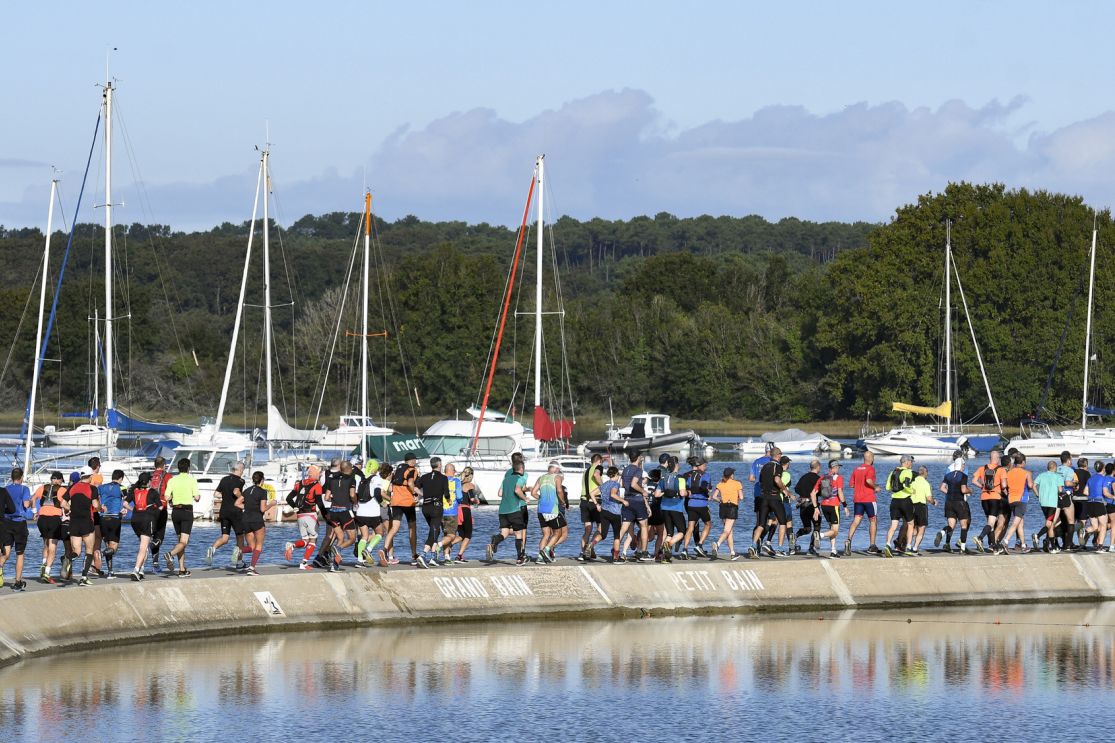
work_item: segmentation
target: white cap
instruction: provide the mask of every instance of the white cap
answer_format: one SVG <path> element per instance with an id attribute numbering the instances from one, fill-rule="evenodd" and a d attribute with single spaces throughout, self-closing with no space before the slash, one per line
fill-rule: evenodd
<path id="1" fill-rule="evenodd" d="M 93 471 L 90 467 L 86 466 L 81 468 L 80 472 L 80 476 L 83 478 L 92 476 Z"/>

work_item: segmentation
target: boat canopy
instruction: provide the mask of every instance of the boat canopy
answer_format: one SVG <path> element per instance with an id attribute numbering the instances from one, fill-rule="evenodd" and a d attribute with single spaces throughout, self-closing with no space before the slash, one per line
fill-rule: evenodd
<path id="1" fill-rule="evenodd" d="M 793 428 L 780 431 L 762 433 L 761 440 L 765 442 L 783 442 L 800 441 L 821 438 L 825 438 L 821 433 L 809 433 L 797 428 Z"/>
<path id="2" fill-rule="evenodd" d="M 896 412 L 903 412 L 926 415 L 931 415 L 946 418 L 951 418 L 952 406 L 951 400 L 946 400 L 936 407 L 917 406 L 899 402 L 892 403 L 892 410 Z"/>
<path id="3" fill-rule="evenodd" d="M 370 458 L 375 458 L 385 463 L 401 462 L 407 453 L 412 453 L 419 459 L 424 459 L 430 456 L 421 438 L 417 436 L 409 436 L 395 433 L 388 435 L 366 435 L 365 440 L 365 447 Z M 360 455 L 360 447 L 358 446 L 352 450 L 351 455 Z"/>
<path id="4" fill-rule="evenodd" d="M 106 417 L 108 427 L 122 433 L 163 433 L 186 434 L 191 433 L 191 429 L 178 424 L 160 423 L 149 421 L 129 415 L 118 409 L 108 409 Z"/>
<path id="5" fill-rule="evenodd" d="M 1115 409 L 1105 408 L 1090 405 L 1085 408 L 1086 415 L 1097 416 L 1103 416 L 1108 417 L 1115 416 Z"/>

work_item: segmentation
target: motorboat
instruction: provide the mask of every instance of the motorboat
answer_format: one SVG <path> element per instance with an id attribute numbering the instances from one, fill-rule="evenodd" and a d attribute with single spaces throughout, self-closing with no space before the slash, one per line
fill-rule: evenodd
<path id="1" fill-rule="evenodd" d="M 340 416 L 338 428 L 328 430 L 312 448 L 326 450 L 350 450 L 360 446 L 361 441 L 366 437 L 381 437 L 394 435 L 398 433 L 393 429 L 376 424 L 371 417 L 354 414 Z"/>
<path id="2" fill-rule="evenodd" d="M 80 425 L 73 429 L 59 430 L 52 426 L 45 426 L 44 431 L 47 441 L 53 446 L 88 448 L 110 448 L 115 446 L 119 435 L 115 430 L 99 424 L 88 423 Z"/>
<path id="3" fill-rule="evenodd" d="M 838 454 L 843 450 L 840 443 L 819 433 L 808 433 L 800 429 L 794 428 L 781 431 L 763 433 L 758 440 L 752 439 L 739 443 L 736 448 L 743 457 L 760 457 L 773 447 L 778 447 L 785 455 L 796 456 L 823 455 L 827 453 Z"/>
<path id="4" fill-rule="evenodd" d="M 1115 429 L 1076 429 L 1065 431 L 1057 431 L 1044 422 L 1036 420 L 1027 420 L 1020 423 L 1021 434 L 1013 438 L 1006 445 L 1007 450 L 1015 449 L 1029 458 L 1059 457 L 1062 452 L 1067 451 L 1074 457 L 1082 457 L 1107 459 L 1115 457 Z"/>
<path id="5" fill-rule="evenodd" d="M 683 456 L 696 453 L 711 453 L 712 447 L 707 447 L 694 430 L 672 431 L 670 415 L 649 412 L 633 416 L 627 425 L 619 428 L 612 426 L 608 428 L 605 439 L 587 441 L 579 447 L 579 451 L 589 454 L 596 453 L 621 454 L 629 455 L 640 452 L 652 457 L 664 453 L 679 454 Z"/>

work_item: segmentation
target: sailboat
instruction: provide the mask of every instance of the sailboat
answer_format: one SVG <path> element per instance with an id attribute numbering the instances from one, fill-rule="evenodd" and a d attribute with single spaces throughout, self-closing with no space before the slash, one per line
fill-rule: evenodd
<path id="1" fill-rule="evenodd" d="M 542 445 L 569 441 L 574 421 L 552 417 L 542 403 L 543 304 L 545 233 L 544 205 L 545 191 L 545 166 L 544 155 L 536 159 L 534 172 L 520 229 L 480 408 L 469 408 L 469 419 L 447 419 L 436 422 L 422 436 L 428 452 L 457 465 L 458 471 L 465 465 L 472 467 L 475 482 L 488 499 L 495 498 L 504 475 L 510 466 L 510 456 L 515 453 L 523 454 L 528 480 L 532 481 L 546 472 L 551 462 L 559 463 L 565 475 L 564 483 L 570 502 L 581 497 L 581 474 L 589 463 L 584 457 L 556 452 L 550 457 Z M 488 410 L 488 405 L 511 299 L 523 240 L 527 230 L 529 213 L 535 193 L 537 211 L 536 276 L 534 314 L 535 321 L 533 399 L 533 430 L 529 430 L 517 421 Z"/>
<path id="2" fill-rule="evenodd" d="M 947 222 L 946 228 L 944 283 L 944 400 L 937 406 L 919 406 L 895 401 L 891 408 L 896 412 L 938 417 L 940 423 L 925 425 L 900 425 L 886 432 L 864 437 L 864 444 L 869 451 L 879 455 L 908 455 L 928 457 L 945 457 L 960 449 L 978 452 L 986 452 L 1003 444 L 1002 429 L 967 304 L 959 274 L 952 258 L 951 239 L 951 222 Z M 989 406 L 995 422 L 993 431 L 954 420 L 952 365 L 952 321 L 951 288 L 955 276 Z"/>
<path id="3" fill-rule="evenodd" d="M 1089 416 L 1115 415 L 1115 410 L 1091 406 L 1088 401 L 1091 349 L 1090 341 L 1094 300 L 1095 268 L 1098 228 L 1094 220 L 1090 251 L 1089 284 L 1084 351 L 1084 367 L 1081 427 L 1059 432 L 1040 422 L 1030 422 L 1023 425 L 1023 434 L 1010 440 L 1007 447 L 1016 449 L 1027 456 L 1040 457 L 1055 457 L 1068 450 L 1074 457 L 1108 458 L 1115 457 L 1115 428 L 1088 429 L 1087 425 Z"/>

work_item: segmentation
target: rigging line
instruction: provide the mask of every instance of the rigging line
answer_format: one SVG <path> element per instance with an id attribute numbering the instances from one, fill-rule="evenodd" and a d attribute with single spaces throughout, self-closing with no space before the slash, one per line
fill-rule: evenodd
<path id="1" fill-rule="evenodd" d="M 385 253 L 377 231 L 377 221 L 373 211 L 371 225 L 372 225 L 371 256 L 374 262 L 375 268 L 377 298 L 380 306 L 382 322 L 386 330 L 388 326 L 388 315 L 384 303 L 387 271 Z M 383 359 L 381 370 L 383 377 L 383 390 L 382 394 L 383 412 L 382 424 L 386 426 L 390 396 L 390 390 L 388 370 L 389 360 L 389 340 L 382 345 Z M 416 430 L 417 425 L 413 402 L 410 398 L 410 390 L 403 390 L 409 402 Z M 391 331 L 398 335 L 398 327 L 390 327 Z M 401 366 L 405 360 L 400 359 Z"/>
<path id="2" fill-rule="evenodd" d="M 33 297 L 39 284 L 39 278 L 42 270 L 45 270 L 46 257 L 44 253 L 44 259 L 40 261 L 35 274 L 32 279 L 22 314 L 16 328 L 12 344 L 9 350 L 3 366 L 0 370 L 0 388 L 2 388 L 4 378 L 10 366 L 14 351 L 18 344 L 19 337 Z"/>
<path id="3" fill-rule="evenodd" d="M 318 381 L 322 387 L 315 415 L 314 425 L 315 429 L 320 421 L 321 411 L 324 401 L 329 372 L 331 368 L 343 318 L 345 305 L 347 301 L 351 279 L 354 271 L 355 258 L 359 241 L 359 234 L 356 235 L 353 246 L 342 292 L 340 306 L 337 312 L 337 318 L 328 356 L 324 359 L 319 370 Z"/>
<path id="4" fill-rule="evenodd" d="M 497 305 L 497 309 L 488 351 L 483 368 L 486 369 L 490 366 L 492 354 L 496 344 L 496 340 L 500 318 L 502 314 L 502 302 Z M 514 262 L 508 269 L 501 297 L 505 297 L 515 268 Z M 482 384 L 473 403 L 479 407 L 483 391 L 483 384 Z M 514 341 L 515 331 L 515 323 L 512 327 L 513 338 L 512 357 L 514 359 L 517 349 L 517 345 Z M 527 239 L 524 237 L 520 237 L 519 233 L 523 232 L 524 227 L 521 224 L 516 235 L 516 242 Z M 516 302 L 516 315 L 518 306 Z"/>
<path id="5" fill-rule="evenodd" d="M 418 433 L 418 427 L 414 391 L 410 382 L 408 369 L 402 343 L 400 325 L 398 321 L 398 315 L 392 291 L 389 290 L 390 275 L 386 267 L 386 258 L 380 245 L 380 250 L 384 272 L 384 279 L 383 288 L 386 292 L 387 304 L 390 314 L 391 327 L 395 330 L 395 338 L 407 393 L 408 401 L 411 411 L 412 421 L 416 436 Z M 378 229 L 373 215 L 372 225 L 373 231 L 373 245 L 379 245 Z"/>
<path id="6" fill-rule="evenodd" d="M 1049 371 L 1036 412 L 1040 415 L 1046 408 L 1046 404 L 1056 370 L 1067 339 L 1067 335 L 1080 297 L 1087 272 L 1086 265 L 1081 267 L 1080 276 L 1066 320 L 1054 359 Z"/>
<path id="7" fill-rule="evenodd" d="M 554 278 L 554 288 L 557 302 L 559 334 L 562 368 L 562 380 L 564 384 L 559 396 L 560 400 L 564 401 L 564 397 L 567 387 L 569 395 L 569 405 L 570 417 L 575 423 L 575 412 L 566 336 L 565 331 L 565 309 L 556 247 L 554 241 L 553 229 L 551 220 L 548 232 L 548 241 L 551 249 L 552 269 L 552 274 Z M 559 411 L 564 412 L 564 405 L 562 404 Z"/>

